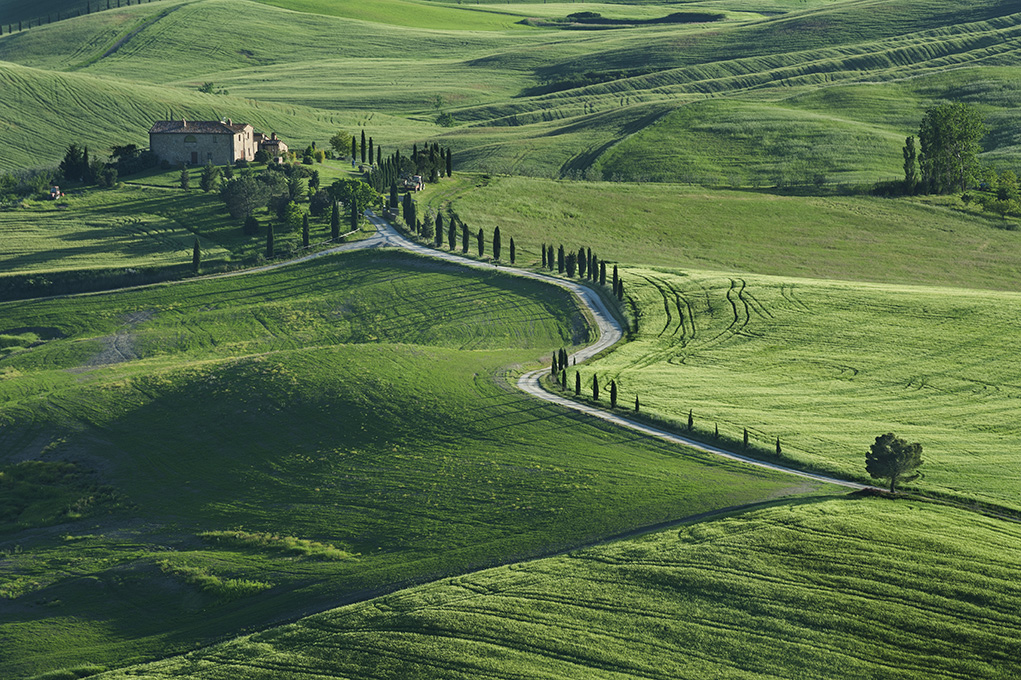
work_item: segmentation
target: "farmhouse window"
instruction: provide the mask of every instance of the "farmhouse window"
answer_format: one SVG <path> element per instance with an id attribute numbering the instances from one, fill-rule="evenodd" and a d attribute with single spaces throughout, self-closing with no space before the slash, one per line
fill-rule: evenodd
<path id="1" fill-rule="evenodd" d="M 184 143 L 196 143 L 197 141 L 196 137 L 193 135 L 187 135 L 184 139 Z"/>

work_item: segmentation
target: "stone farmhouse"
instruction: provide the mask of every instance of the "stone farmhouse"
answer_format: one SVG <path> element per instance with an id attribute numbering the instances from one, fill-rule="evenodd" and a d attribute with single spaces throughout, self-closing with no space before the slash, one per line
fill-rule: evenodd
<path id="1" fill-rule="evenodd" d="M 149 132 L 150 150 L 161 160 L 172 164 L 203 165 L 210 161 L 213 165 L 232 164 L 239 160 L 253 161 L 257 150 L 264 148 L 272 157 L 287 151 L 287 147 L 273 134 L 271 138 L 255 132 L 251 124 L 234 124 L 232 120 L 220 121 L 189 121 L 182 119 L 156 121 Z"/>

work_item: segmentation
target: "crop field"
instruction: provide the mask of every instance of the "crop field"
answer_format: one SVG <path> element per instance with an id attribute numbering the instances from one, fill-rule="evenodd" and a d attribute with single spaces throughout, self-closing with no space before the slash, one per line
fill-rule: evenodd
<path id="1" fill-rule="evenodd" d="M 303 143 L 328 137 L 337 128 L 362 126 L 390 144 L 419 142 L 441 135 L 457 152 L 460 169 L 551 177 L 576 176 L 752 186 L 870 182 L 899 176 L 902 139 L 915 131 L 925 107 L 947 98 L 979 102 L 991 131 L 985 142 L 985 159 L 1003 166 L 1016 165 L 1021 141 L 1018 135 L 1017 39 L 1021 18 L 1007 1 L 927 0 L 915 3 L 883 2 L 778 3 L 753 7 L 743 1 L 706 3 L 700 8 L 722 11 L 729 18 L 712 24 L 652 25 L 618 30 L 572 31 L 526 27 L 516 22 L 528 16 L 557 17 L 576 11 L 594 11 L 609 17 L 655 18 L 677 7 L 654 4 L 457 4 L 410 0 L 370 3 L 276 0 L 269 4 L 237 0 L 203 0 L 181 4 L 157 2 L 101 12 L 0 37 L 0 60 L 31 68 L 26 71 L 2 62 L 0 74 L 16 94 L 2 118 L 14 124 L 0 130 L 10 168 L 52 162 L 72 138 L 101 146 L 139 140 L 150 121 L 170 111 L 195 118 L 231 115 Z M 224 96 L 198 94 L 196 88 L 207 81 L 230 91 Z M 215 30 L 247 15 L 245 32 Z M 434 124 L 440 112 L 453 115 L 452 129 Z M 105 111 L 103 125 L 88 125 L 94 111 Z"/>
<path id="2" fill-rule="evenodd" d="M 95 191 L 81 197 L 71 196 L 56 202 L 33 202 L 29 208 L 0 212 L 0 233 L 4 233 L 4 246 L 0 261 L 4 274 L 125 267 L 154 267 L 190 264 L 196 234 L 187 228 L 210 227 L 210 222 L 230 220 L 217 200 L 196 191 L 171 193 L 150 189 L 129 188 L 117 191 Z M 208 264 L 229 258 L 230 251 L 222 245 L 199 237 L 204 261 Z M 240 233 L 240 228 L 232 224 L 220 229 Z M 218 220 L 209 220 L 208 212 L 223 213 Z"/>
<path id="3" fill-rule="evenodd" d="M 831 490 L 819 485 L 726 463 L 598 425 L 528 398 L 495 378 L 508 366 L 531 362 L 553 348 L 587 342 L 588 329 L 568 294 L 525 280 L 477 273 L 394 253 L 366 252 L 329 257 L 280 270 L 102 295 L 0 304 L 0 365 L 0 482 L 3 492 L 0 636 L 0 662 L 15 678 L 91 662 L 112 667 L 164 656 L 216 638 L 407 583 L 554 551 L 634 529 L 733 505 Z"/>
<path id="4" fill-rule="evenodd" d="M 1012 331 L 1021 315 L 1019 294 L 946 288 L 898 287 L 689 271 L 628 269 L 623 278 L 639 309 L 638 337 L 582 371 L 584 381 L 595 370 L 604 384 L 616 378 L 625 402 L 638 390 L 646 410 L 685 426 L 690 408 L 702 433 L 719 431 L 739 441 L 746 427 L 755 441 L 767 447 L 779 436 L 786 456 L 804 465 L 867 481 L 863 455 L 876 436 L 888 432 L 924 444 L 924 476 L 917 488 L 1021 508 L 1017 494 L 1021 481 L 1021 439 L 1014 408 L 1021 376 L 1015 357 L 1021 349 Z"/>
<path id="5" fill-rule="evenodd" d="M 188 655 L 99 677 L 148 679 L 297 678 L 312 675 L 328 678 L 442 677 L 447 678 L 793 678 L 1010 678 L 1021 650 L 1021 594 L 1013 567 L 1021 557 L 1021 529 L 946 508 L 884 501 L 842 499 L 765 508 L 556 557 L 453 578 L 329 612 Z"/>
<path id="6" fill-rule="evenodd" d="M 541 262 L 540 244 L 563 244 L 567 249 L 589 247 L 603 259 L 628 263 L 817 278 L 1013 290 L 1021 290 L 1016 273 L 1021 265 L 1021 239 L 1015 222 L 966 213 L 959 199 L 920 201 L 828 196 L 779 196 L 763 192 L 719 190 L 637 183 L 606 183 L 555 181 L 516 177 L 493 178 L 455 177 L 456 181 L 429 188 L 423 199 L 435 211 L 450 205 L 467 224 L 490 233 L 498 225 L 505 236 L 516 238 L 520 262 Z"/>

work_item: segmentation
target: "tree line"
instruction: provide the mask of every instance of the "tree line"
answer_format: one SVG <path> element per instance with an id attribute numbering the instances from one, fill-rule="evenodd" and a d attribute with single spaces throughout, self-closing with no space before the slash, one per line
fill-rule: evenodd
<path id="1" fill-rule="evenodd" d="M 10 34 L 19 31 L 27 30 L 33 26 L 37 27 L 42 25 L 90 14 L 94 12 L 119 8 L 126 6 L 145 4 L 151 3 L 153 0 L 118 0 L 88 0 L 84 9 L 80 8 L 68 10 L 64 12 L 57 10 L 55 20 L 53 14 L 49 13 L 44 17 L 38 17 L 31 19 L 19 21 L 16 28 L 14 23 L 8 23 L 6 33 Z M 0 36 L 4 35 L 4 27 L 0 23 Z"/>

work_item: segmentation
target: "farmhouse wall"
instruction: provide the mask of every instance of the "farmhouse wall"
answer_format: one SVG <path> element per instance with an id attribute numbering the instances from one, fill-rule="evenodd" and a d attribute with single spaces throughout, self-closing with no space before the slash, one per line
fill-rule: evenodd
<path id="1" fill-rule="evenodd" d="M 254 130 L 251 125 L 237 125 L 215 121 L 158 121 L 150 131 L 150 148 L 159 158 L 172 164 L 203 165 L 209 162 L 215 165 L 231 164 L 238 160 L 254 160 L 255 149 Z"/>

